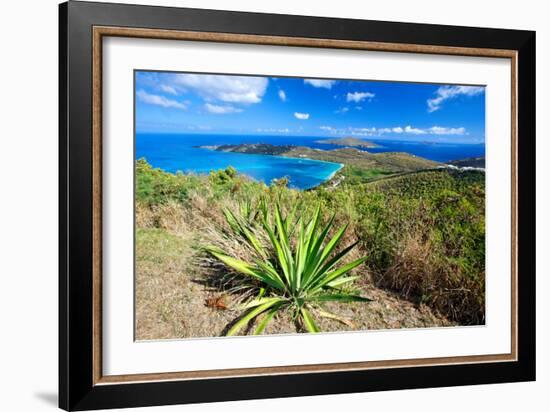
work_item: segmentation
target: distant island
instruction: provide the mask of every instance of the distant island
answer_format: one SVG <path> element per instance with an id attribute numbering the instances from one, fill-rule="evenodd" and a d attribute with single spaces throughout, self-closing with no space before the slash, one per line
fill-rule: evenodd
<path id="1" fill-rule="evenodd" d="M 253 143 L 251 144 L 234 144 L 214 145 L 194 146 L 195 148 L 199 148 L 212 150 L 226 152 L 230 152 L 250 154 L 275 155 L 281 155 L 297 147 L 293 145 L 275 145 L 263 143 Z"/>
<path id="2" fill-rule="evenodd" d="M 352 137 L 345 137 L 341 138 L 329 139 L 324 139 L 315 141 L 316 143 L 327 144 L 331 144 L 335 145 L 351 147 L 370 148 L 376 148 L 380 146 L 372 142 Z"/>
<path id="3" fill-rule="evenodd" d="M 458 167 L 464 167 L 481 168 L 485 168 L 485 159 L 484 155 L 479 157 L 472 157 L 448 162 L 449 165 L 452 165 Z"/>
<path id="4" fill-rule="evenodd" d="M 441 163 L 436 162 L 403 152 L 368 153 L 369 152 L 350 147 L 327 150 L 291 145 L 274 145 L 266 143 L 254 143 L 252 144 L 235 144 L 213 145 L 193 146 L 197 148 L 236 153 L 268 155 L 317 160 L 328 162 L 339 163 L 363 169 L 375 169 L 381 171 L 394 173 L 415 171 L 425 169 L 437 168 Z"/>

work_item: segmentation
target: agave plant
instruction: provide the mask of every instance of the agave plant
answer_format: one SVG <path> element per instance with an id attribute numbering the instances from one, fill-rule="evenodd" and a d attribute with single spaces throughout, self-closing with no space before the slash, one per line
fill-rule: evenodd
<path id="1" fill-rule="evenodd" d="M 262 317 L 254 333 L 260 335 L 279 310 L 290 309 L 296 319 L 310 332 L 320 332 L 312 313 L 325 317 L 349 323 L 343 319 L 323 309 L 321 303 L 331 301 L 344 303 L 353 302 L 368 302 L 370 299 L 344 291 L 341 287 L 354 281 L 358 276 L 350 276 L 349 272 L 363 263 L 366 258 L 361 258 L 340 266 L 340 262 L 355 246 L 357 242 L 336 253 L 337 247 L 347 228 L 347 225 L 335 231 L 330 239 L 329 235 L 334 221 L 334 215 L 325 225 L 321 225 L 321 207 L 317 207 L 311 219 L 307 221 L 301 217 L 295 220 L 296 207 L 284 217 L 279 202 L 275 206 L 274 214 L 270 212 L 266 202 L 262 199 L 256 212 L 252 212 L 249 204 L 240 208 L 240 213 L 234 213 L 228 209 L 224 210 L 225 217 L 233 235 L 241 238 L 253 249 L 255 257 L 253 261 L 247 262 L 234 258 L 215 248 L 207 248 L 208 252 L 218 260 L 254 283 L 259 291 L 255 297 L 238 306 L 247 312 L 226 332 L 228 336 L 238 333 L 248 322 L 257 317 Z M 256 226 L 253 220 L 260 221 Z"/>

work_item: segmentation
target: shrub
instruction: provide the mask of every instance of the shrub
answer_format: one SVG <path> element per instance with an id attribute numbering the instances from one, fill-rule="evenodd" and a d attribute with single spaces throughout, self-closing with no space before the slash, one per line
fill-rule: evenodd
<path id="1" fill-rule="evenodd" d="M 144 159 L 139 159 L 136 163 L 136 201 L 150 205 L 163 204 L 169 201 L 186 202 L 189 192 L 198 184 L 196 177 L 189 175 L 167 173 L 158 168 L 154 168 Z"/>
<path id="2" fill-rule="evenodd" d="M 474 173 L 437 171 L 411 174 L 373 183 L 357 197 L 358 201 L 355 207 L 360 215 L 359 232 L 362 239 L 361 248 L 369 251 L 369 258 L 366 262 L 374 276 L 375 283 L 379 286 L 397 291 L 404 297 L 417 302 L 426 304 L 461 324 L 482 324 L 485 319 L 485 226 L 483 173 Z"/>
<path id="3" fill-rule="evenodd" d="M 309 332 L 318 332 L 319 329 L 312 314 L 346 322 L 337 316 L 324 310 L 322 306 L 323 302 L 334 301 L 343 303 L 356 302 L 369 302 L 367 298 L 345 291 L 344 286 L 353 282 L 358 276 L 348 276 L 349 272 L 363 263 L 366 258 L 361 258 L 340 266 L 342 259 L 355 247 L 356 243 L 350 245 L 336 253 L 336 249 L 348 226 L 340 227 L 330 239 L 329 234 L 333 225 L 334 215 L 325 226 L 321 224 L 320 206 L 317 208 L 313 216 L 309 219 L 302 215 L 295 220 L 296 206 L 285 216 L 278 202 L 272 212 L 268 207 L 264 198 L 255 212 L 247 203 L 238 213 L 228 209 L 224 211 L 231 236 L 243 240 L 254 252 L 254 258 L 249 261 L 242 261 L 215 247 L 208 247 L 206 251 L 225 265 L 243 276 L 244 281 L 249 283 L 250 287 L 257 290 L 257 295 L 241 304 L 239 308 L 247 311 L 227 332 L 228 336 L 236 334 L 250 321 L 260 316 L 263 316 L 254 333 L 260 335 L 279 310 L 290 309 L 295 320 Z M 263 242 L 266 237 L 270 242 Z"/>

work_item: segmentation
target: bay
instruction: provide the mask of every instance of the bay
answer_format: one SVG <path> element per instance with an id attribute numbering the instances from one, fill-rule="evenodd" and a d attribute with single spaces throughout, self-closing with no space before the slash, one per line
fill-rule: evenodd
<path id="1" fill-rule="evenodd" d="M 135 143 L 136 159 L 145 158 L 151 165 L 172 173 L 180 171 L 186 173 L 208 173 L 212 170 L 224 169 L 230 166 L 234 167 L 238 172 L 268 184 L 274 179 L 288 177 L 290 182 L 288 186 L 299 189 L 308 189 L 316 186 L 327 180 L 342 166 L 338 163 L 327 162 L 307 159 L 298 159 L 279 156 L 245 154 L 223 152 L 200 148 L 194 146 L 253 143 L 267 143 L 275 145 L 295 145 L 328 150 L 340 147 L 335 145 L 318 143 L 323 137 L 295 136 L 222 135 L 216 134 L 161 134 L 137 133 Z M 425 143 L 420 142 L 367 139 L 380 145 L 380 147 L 367 149 L 370 153 L 391 152 L 403 152 L 441 162 L 485 155 L 485 144 L 475 144 Z"/>

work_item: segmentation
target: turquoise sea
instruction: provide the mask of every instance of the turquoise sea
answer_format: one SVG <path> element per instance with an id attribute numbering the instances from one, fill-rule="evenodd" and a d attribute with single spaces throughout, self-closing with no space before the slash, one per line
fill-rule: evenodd
<path id="1" fill-rule="evenodd" d="M 325 149 L 333 149 L 339 146 L 316 143 L 321 137 L 287 136 L 278 136 L 182 134 L 155 134 L 137 133 L 135 143 L 136 159 L 145 158 L 151 165 L 173 173 L 178 171 L 198 173 L 207 173 L 212 170 L 224 169 L 231 165 L 239 172 L 259 181 L 269 184 L 274 178 L 288 177 L 290 181 L 289 186 L 299 189 L 307 189 L 317 186 L 332 176 L 341 166 L 340 164 L 306 159 L 296 159 L 277 156 L 230 153 L 198 148 L 192 146 L 251 143 L 267 143 L 275 145 L 294 145 Z M 470 157 L 485 155 L 485 146 L 481 144 L 449 144 L 394 141 L 368 139 L 377 143 L 382 147 L 367 150 L 371 152 L 382 152 L 395 151 L 404 152 L 442 162 Z"/>

